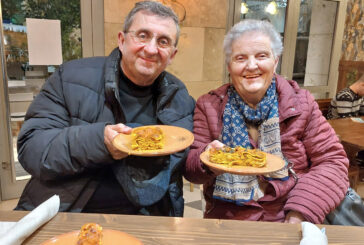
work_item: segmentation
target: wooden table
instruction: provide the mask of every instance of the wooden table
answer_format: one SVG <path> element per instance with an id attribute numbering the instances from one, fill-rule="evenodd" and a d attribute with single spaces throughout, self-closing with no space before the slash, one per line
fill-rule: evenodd
<path id="1" fill-rule="evenodd" d="M 360 150 L 364 150 L 364 123 L 355 122 L 350 118 L 340 118 L 342 119 L 338 119 L 328 120 L 328 121 L 333 128 L 343 143 L 349 144 L 359 149 Z M 364 121 L 364 117 L 360 117 L 363 119 Z"/>
<path id="2" fill-rule="evenodd" d="M 157 245 L 166 244 L 182 244 L 186 245 L 209 244 L 221 245 L 238 244 L 299 244 L 301 237 L 301 225 L 297 224 L 291 224 L 260 222 L 237 221 L 210 219 L 176 218 L 166 217 L 153 217 L 125 215 L 86 214 L 74 213 L 58 213 L 53 219 L 40 228 L 27 239 L 24 244 L 38 244 L 58 235 L 75 230 L 79 230 L 82 225 L 89 222 L 96 222 L 106 229 L 111 229 L 123 231 L 139 239 L 145 244 Z M 334 226 L 324 225 L 328 238 L 329 244 L 364 244 L 364 227 L 344 226 Z M 0 221 L 16 221 L 28 213 L 22 211 L 0 211 Z"/>
<path id="3" fill-rule="evenodd" d="M 339 119 L 333 119 L 328 121 L 333 128 L 340 139 L 346 153 L 351 164 L 349 168 L 349 175 L 350 185 L 353 189 L 357 190 L 360 174 L 360 168 L 356 164 L 356 155 L 358 151 L 364 150 L 364 123 L 355 122 L 350 118 L 341 118 Z M 364 117 L 360 118 L 364 119 Z"/>
<path id="4" fill-rule="evenodd" d="M 354 163 L 355 161 L 356 153 L 364 149 L 364 123 L 353 122 L 351 118 L 343 118 L 339 119 L 327 120 L 333 128 L 340 139 L 342 144 L 344 147 L 350 161 L 350 162 Z M 364 117 L 360 117 L 363 119 L 364 121 Z"/>

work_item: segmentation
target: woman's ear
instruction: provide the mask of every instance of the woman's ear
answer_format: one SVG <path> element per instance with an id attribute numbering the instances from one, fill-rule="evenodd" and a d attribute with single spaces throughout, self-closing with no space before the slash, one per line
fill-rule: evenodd
<path id="1" fill-rule="evenodd" d="M 279 56 L 275 58 L 274 72 L 275 74 L 276 72 L 277 67 L 278 65 L 280 56 L 279 58 Z"/>

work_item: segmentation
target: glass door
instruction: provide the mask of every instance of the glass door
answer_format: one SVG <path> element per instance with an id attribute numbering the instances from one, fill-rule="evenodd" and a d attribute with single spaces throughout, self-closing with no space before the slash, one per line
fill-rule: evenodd
<path id="1" fill-rule="evenodd" d="M 338 0 L 302 0 L 300 1 L 289 1 L 294 22 L 291 25 L 291 35 L 287 42 L 288 48 L 282 58 L 285 68 L 284 72 L 285 76 L 298 82 L 300 86 L 310 91 L 314 95 L 316 99 L 323 98 L 331 98 L 335 95 L 336 91 L 338 76 L 338 68 L 341 51 L 347 2 Z M 294 55 L 286 55 L 289 53 Z"/>
<path id="2" fill-rule="evenodd" d="M 338 68 L 341 50 L 341 46 L 343 35 L 347 1 L 345 0 L 302 0 L 298 1 L 294 0 L 234 0 L 234 18 L 233 23 L 236 23 L 242 19 L 251 18 L 270 21 L 281 34 L 283 39 L 284 50 L 278 67 L 277 72 L 287 78 L 297 81 L 299 85 L 311 91 L 316 98 L 331 98 L 336 92 L 336 88 L 338 76 Z"/>
<path id="3" fill-rule="evenodd" d="M 0 29 L 0 121 L 0 137 L 1 154 L 0 179 L 1 191 L 0 200 L 4 200 L 19 197 L 30 175 L 23 169 L 17 158 L 17 137 L 24 120 L 25 113 L 34 98 L 40 91 L 45 81 L 58 67 L 62 62 L 87 56 L 102 55 L 104 50 L 103 27 L 103 0 L 69 0 L 66 5 L 63 0 L 1 0 Z"/>

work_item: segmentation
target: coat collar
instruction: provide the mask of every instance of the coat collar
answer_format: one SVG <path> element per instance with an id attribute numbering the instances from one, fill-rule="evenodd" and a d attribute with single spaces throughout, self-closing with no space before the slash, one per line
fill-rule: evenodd
<path id="1" fill-rule="evenodd" d="M 280 75 L 276 75 L 276 82 L 278 97 L 279 114 L 279 118 L 280 122 L 281 122 L 291 117 L 296 116 L 302 113 L 302 107 L 299 101 L 299 97 L 298 94 L 300 90 L 299 86 L 296 82 L 291 80 L 287 80 L 281 76 Z"/>

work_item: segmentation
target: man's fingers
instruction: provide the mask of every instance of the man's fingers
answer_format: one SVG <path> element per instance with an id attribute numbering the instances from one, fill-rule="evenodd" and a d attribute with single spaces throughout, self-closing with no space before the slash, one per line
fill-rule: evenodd
<path id="1" fill-rule="evenodd" d="M 123 124 L 117 124 L 115 125 L 109 125 L 105 126 L 104 133 L 104 142 L 109 152 L 112 156 L 116 160 L 124 158 L 128 156 L 128 154 L 124 152 L 122 152 L 115 148 L 115 147 L 112 143 L 113 139 L 119 134 L 121 133 L 126 134 L 130 134 L 132 129 L 132 128 L 129 127 Z"/>
<path id="2" fill-rule="evenodd" d="M 119 123 L 120 124 L 113 125 L 113 128 L 111 128 L 119 133 L 128 134 L 130 134 L 132 130 L 133 129 L 123 124 Z"/>

